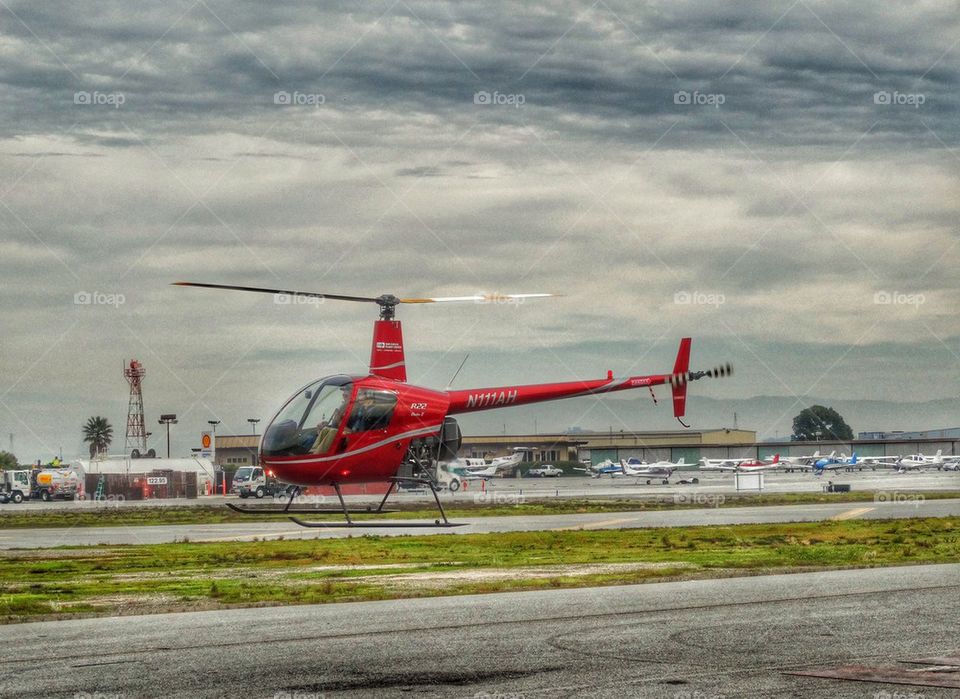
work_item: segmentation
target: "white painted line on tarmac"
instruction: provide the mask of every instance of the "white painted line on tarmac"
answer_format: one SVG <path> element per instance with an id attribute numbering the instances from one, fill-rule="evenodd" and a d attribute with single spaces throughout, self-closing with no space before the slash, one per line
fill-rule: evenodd
<path id="1" fill-rule="evenodd" d="M 549 531 L 558 531 L 583 530 L 608 527 L 625 523 L 638 521 L 642 518 L 636 517 L 630 518 L 626 518 L 614 519 L 576 525 L 567 526 L 551 529 Z"/>
<path id="2" fill-rule="evenodd" d="M 850 510 L 831 517 L 831 520 L 838 521 L 852 519 L 860 516 L 875 509 L 874 507 L 863 507 Z"/>

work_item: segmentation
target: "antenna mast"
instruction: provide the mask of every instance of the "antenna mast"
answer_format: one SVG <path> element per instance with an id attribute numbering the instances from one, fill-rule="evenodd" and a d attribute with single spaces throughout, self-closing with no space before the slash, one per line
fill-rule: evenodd
<path id="1" fill-rule="evenodd" d="M 145 375 L 145 370 L 143 366 L 138 360 L 132 359 L 124 368 L 123 373 L 130 387 L 126 433 L 124 450 L 126 454 L 130 454 L 133 450 L 137 450 L 142 454 L 146 452 L 146 436 L 144 410 L 142 392 L 142 380 Z"/>

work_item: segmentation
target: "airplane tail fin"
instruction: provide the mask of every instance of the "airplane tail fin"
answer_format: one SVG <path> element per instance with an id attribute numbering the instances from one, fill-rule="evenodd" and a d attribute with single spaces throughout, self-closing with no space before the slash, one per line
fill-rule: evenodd
<path id="1" fill-rule="evenodd" d="M 774 457 L 772 461 L 772 463 L 777 464 L 780 462 L 780 455 L 778 452 Z"/>

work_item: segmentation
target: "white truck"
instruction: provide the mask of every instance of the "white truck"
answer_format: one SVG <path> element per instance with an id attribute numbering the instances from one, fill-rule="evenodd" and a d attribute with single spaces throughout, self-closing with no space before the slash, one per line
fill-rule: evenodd
<path id="1" fill-rule="evenodd" d="M 450 464 L 446 462 L 433 462 L 430 467 L 431 471 L 415 470 L 412 475 L 417 478 L 426 479 L 432 481 L 438 491 L 447 490 L 451 492 L 458 492 L 463 486 L 464 480 L 461 475 L 448 470 Z M 426 491 L 428 486 L 422 483 L 410 481 L 400 481 L 397 485 L 398 491 Z"/>
<path id="2" fill-rule="evenodd" d="M 0 503 L 20 503 L 25 499 L 29 499 L 31 492 L 31 479 L 29 470 L 6 470 L 0 472 Z"/>
<path id="3" fill-rule="evenodd" d="M 452 492 L 456 492 L 462 488 L 463 481 L 462 477 L 447 470 L 444 464 L 438 464 L 437 468 L 435 481 L 440 489 L 446 489 Z"/>
<path id="4" fill-rule="evenodd" d="M 536 468 L 529 469 L 526 474 L 529 477 L 559 477 L 563 474 L 563 470 L 550 464 L 546 464 Z"/>
<path id="5" fill-rule="evenodd" d="M 291 495 L 298 496 L 301 489 L 297 486 L 283 483 L 265 471 L 262 467 L 240 467 L 233 478 L 231 491 L 237 493 L 240 498 L 255 497 L 260 500 L 265 496 L 274 497 L 280 495 L 290 496 Z"/>

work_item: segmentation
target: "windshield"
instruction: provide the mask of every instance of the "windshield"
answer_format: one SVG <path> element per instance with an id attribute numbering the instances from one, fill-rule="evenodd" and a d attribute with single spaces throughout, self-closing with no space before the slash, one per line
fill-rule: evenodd
<path id="1" fill-rule="evenodd" d="M 235 475 L 234 480 L 239 481 L 244 481 L 249 480 L 253 471 L 253 467 L 243 467 L 238 469 Z"/>
<path id="2" fill-rule="evenodd" d="M 343 419 L 352 391 L 352 383 L 347 376 L 335 376 L 313 382 L 291 398 L 270 424 L 264 434 L 262 451 L 265 456 L 277 456 L 327 453 L 332 447 L 337 432 Z"/>

